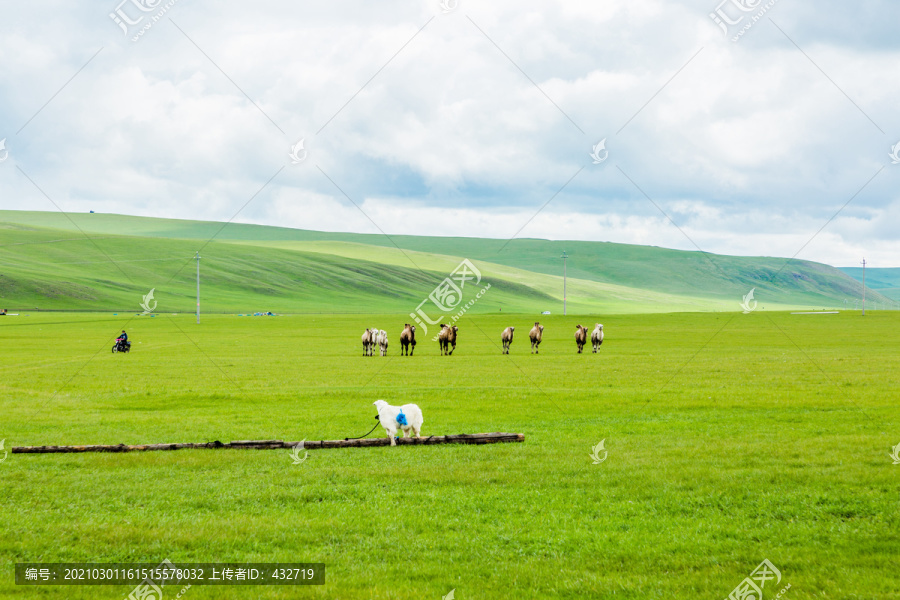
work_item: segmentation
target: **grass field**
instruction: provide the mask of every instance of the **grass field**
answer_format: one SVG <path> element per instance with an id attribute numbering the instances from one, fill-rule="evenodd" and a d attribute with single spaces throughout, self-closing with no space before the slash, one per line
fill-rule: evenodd
<path id="1" fill-rule="evenodd" d="M 183 312 L 193 310 L 195 289 L 194 253 L 200 249 L 203 310 L 222 312 L 316 312 L 409 312 L 464 258 L 471 259 L 492 283 L 493 292 L 475 311 L 536 313 L 562 310 L 562 251 L 567 251 L 567 297 L 569 312 L 606 314 L 737 310 L 742 297 L 753 289 L 762 309 L 775 310 L 851 308 L 862 295 L 862 285 L 839 269 L 819 263 L 775 257 L 737 257 L 624 244 L 528 239 L 491 239 L 330 233 L 234 223 L 189 221 L 108 214 L 0 211 L 0 307 L 18 310 L 136 310 L 141 296 L 154 288 L 161 312 Z M 897 307 L 877 290 L 869 289 L 869 301 Z"/>
<path id="2" fill-rule="evenodd" d="M 456 599 L 587 598 L 635 599 L 724 598 L 766 557 L 781 570 L 785 595 L 786 599 L 888 599 L 900 597 L 900 469 L 888 455 L 899 441 L 897 391 L 900 381 L 900 314 L 887 311 L 801 316 L 759 310 L 753 313 L 618 315 L 597 317 L 542 317 L 546 329 L 540 355 L 529 355 L 527 337 L 533 315 L 466 315 L 460 322 L 459 346 L 452 357 L 439 357 L 437 345 L 421 335 L 415 357 L 398 356 L 403 315 L 204 316 L 199 326 L 190 315 L 37 314 L 0 318 L 0 434 L 8 448 L 18 445 L 148 443 L 251 439 L 336 439 L 361 435 L 373 425 L 373 399 L 418 403 L 425 413 L 424 435 L 500 431 L 525 433 L 524 444 L 355 449 L 312 451 L 304 463 L 294 466 L 287 451 L 207 450 L 123 454 L 10 455 L 0 465 L 0 598 L 125 599 L 132 587 L 17 587 L 11 582 L 15 562 L 326 562 L 325 587 L 192 587 L 183 598 L 310 598 L 439 599 L 454 589 Z M 607 337 L 599 355 L 574 353 L 574 323 L 603 321 Z M 380 326 L 392 336 L 388 358 L 362 356 L 359 336 L 365 326 Z M 112 338 L 126 325 L 134 344 L 130 355 L 112 355 Z M 509 324 L 518 327 L 510 356 L 500 355 L 500 331 Z M 592 465 L 590 449 L 605 439 L 606 461 Z"/>

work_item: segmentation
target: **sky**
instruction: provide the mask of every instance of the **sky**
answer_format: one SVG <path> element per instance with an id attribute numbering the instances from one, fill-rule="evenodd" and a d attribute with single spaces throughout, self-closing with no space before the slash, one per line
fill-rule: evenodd
<path id="1" fill-rule="evenodd" d="M 841 266 L 900 267 L 900 42 L 896 33 L 900 3 L 775 0 L 620 1 L 492 0 L 237 2 L 230 0 L 105 0 L 89 2 L 0 3 L 0 209 L 111 213 L 277 225 L 306 229 L 369 233 L 610 241 L 735 255 L 796 257 Z"/>

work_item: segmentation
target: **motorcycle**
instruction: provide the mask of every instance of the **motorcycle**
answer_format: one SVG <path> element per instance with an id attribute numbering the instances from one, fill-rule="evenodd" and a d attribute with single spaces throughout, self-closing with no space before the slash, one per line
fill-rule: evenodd
<path id="1" fill-rule="evenodd" d="M 123 352 L 130 352 L 131 342 L 124 340 L 120 338 L 117 338 L 115 343 L 112 348 L 112 353 Z"/>

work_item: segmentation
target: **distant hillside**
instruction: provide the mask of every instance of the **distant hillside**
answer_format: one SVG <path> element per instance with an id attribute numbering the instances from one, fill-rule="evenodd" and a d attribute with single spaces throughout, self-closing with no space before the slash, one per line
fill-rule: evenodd
<path id="1" fill-rule="evenodd" d="M 536 313 L 562 310 L 562 250 L 568 252 L 568 309 L 573 313 L 660 312 L 710 310 L 739 311 L 741 298 L 752 288 L 761 309 L 845 307 L 861 294 L 861 284 L 840 270 L 818 263 L 772 258 L 734 257 L 611 243 L 481 239 L 327 233 L 264 226 L 79 213 L 0 211 L 0 307 L 29 309 L 138 310 L 142 295 L 154 288 L 160 312 L 193 311 L 195 264 L 191 257 L 201 247 L 202 309 L 209 311 L 246 312 L 265 310 L 280 312 L 411 312 L 464 257 L 476 263 L 492 290 L 471 309 L 476 312 L 502 311 Z M 888 300 L 870 289 L 869 298 Z"/>
<path id="2" fill-rule="evenodd" d="M 866 268 L 866 287 L 870 290 L 877 290 L 877 292 L 894 300 L 900 301 L 900 268 Z M 862 267 L 839 267 L 841 271 L 858 281 L 862 282 Z"/>
<path id="3" fill-rule="evenodd" d="M 196 264 L 192 257 L 198 246 L 197 241 L 117 236 L 100 236 L 88 240 L 83 236 L 49 229 L 16 230 L 0 225 L 0 307 L 29 309 L 138 310 L 143 295 L 154 289 L 159 312 L 186 312 L 194 309 Z M 244 312 L 266 311 L 314 311 L 335 312 L 410 311 L 445 277 L 442 273 L 313 253 L 213 242 L 203 249 L 201 261 L 202 308 L 206 310 Z M 493 281 L 490 304 L 522 312 L 530 305 L 550 305 L 555 299 L 539 291 L 512 281 Z"/>

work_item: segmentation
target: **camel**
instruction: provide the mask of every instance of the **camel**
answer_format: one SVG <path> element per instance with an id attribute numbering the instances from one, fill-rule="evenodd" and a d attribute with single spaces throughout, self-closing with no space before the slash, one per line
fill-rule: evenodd
<path id="1" fill-rule="evenodd" d="M 512 344 L 515 327 L 506 327 L 502 333 L 501 339 L 503 347 L 503 354 L 509 354 L 510 345 Z"/>
<path id="2" fill-rule="evenodd" d="M 591 339 L 593 347 L 593 353 L 597 353 L 599 349 L 603 342 L 604 336 L 603 329 L 603 325 L 599 323 L 595 324 L 595 328 L 591 334 Z"/>
<path id="3" fill-rule="evenodd" d="M 441 324 L 442 329 L 438 336 L 439 346 L 440 344 L 441 355 L 451 355 L 456 346 L 458 327 L 449 325 Z"/>
<path id="4" fill-rule="evenodd" d="M 415 335 L 416 327 L 407 323 L 405 325 L 400 337 L 401 349 L 401 355 L 405 355 L 412 356 L 416 345 Z"/>
<path id="5" fill-rule="evenodd" d="M 582 353 L 583 348 L 587 340 L 588 335 L 587 333 L 587 329 L 581 325 L 576 325 L 575 338 L 578 349 L 578 354 Z"/>
<path id="6" fill-rule="evenodd" d="M 542 338 L 542 334 L 544 327 L 537 322 L 535 322 L 534 326 L 531 330 L 529 334 L 531 345 L 532 353 L 538 353 L 539 348 Z"/>

